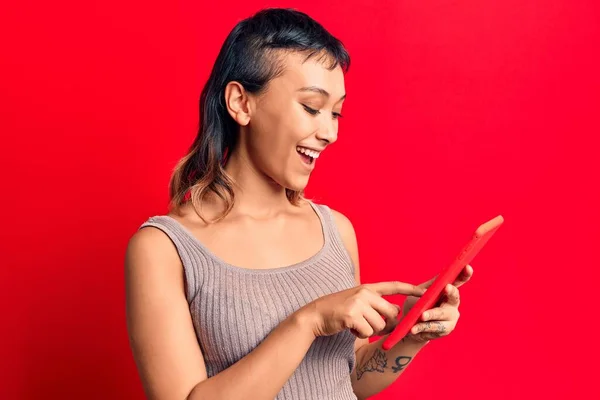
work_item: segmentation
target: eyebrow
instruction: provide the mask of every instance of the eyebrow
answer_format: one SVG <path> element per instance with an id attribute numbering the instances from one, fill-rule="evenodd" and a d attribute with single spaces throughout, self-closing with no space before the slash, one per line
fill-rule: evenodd
<path id="1" fill-rule="evenodd" d="M 312 92 L 317 93 L 323 95 L 328 98 L 330 97 L 330 93 L 326 91 L 326 90 L 316 86 L 312 86 L 308 87 L 304 87 L 297 90 L 297 91 L 302 92 Z M 337 101 L 340 101 L 346 98 L 346 94 L 345 94 Z"/>

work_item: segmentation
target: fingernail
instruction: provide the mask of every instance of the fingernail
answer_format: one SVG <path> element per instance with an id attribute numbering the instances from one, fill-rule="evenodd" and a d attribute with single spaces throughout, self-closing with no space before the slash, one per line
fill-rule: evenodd
<path id="1" fill-rule="evenodd" d="M 424 320 L 428 319 L 429 315 L 426 311 L 424 314 L 423 312 L 423 319 L 426 319 Z"/>

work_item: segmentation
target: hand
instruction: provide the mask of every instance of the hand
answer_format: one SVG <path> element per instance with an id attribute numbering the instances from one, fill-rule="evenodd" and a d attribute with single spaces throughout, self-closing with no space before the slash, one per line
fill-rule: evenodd
<path id="1" fill-rule="evenodd" d="M 460 302 L 460 294 L 458 288 L 470 280 L 473 274 L 473 268 L 469 265 L 467 265 L 452 285 L 447 285 L 437 307 L 431 309 L 424 312 L 421 318 L 423 322 L 416 323 L 406 337 L 418 342 L 424 342 L 446 336 L 454 330 L 457 324 L 460 314 L 458 309 Z M 403 305 L 403 315 L 407 314 L 417 301 L 419 297 L 408 296 Z M 427 288 L 432 285 L 436 277 L 418 286 L 422 288 Z"/>
<path id="2" fill-rule="evenodd" d="M 298 310 L 299 313 L 308 313 L 312 322 L 314 337 L 333 335 L 349 328 L 353 334 L 360 338 L 367 338 L 396 325 L 400 308 L 381 297 L 385 295 L 401 294 L 405 295 L 420 296 L 424 293 L 424 288 L 407 283 L 399 282 L 382 282 L 371 284 L 365 284 L 346 290 L 334 293 L 317 299 Z"/>

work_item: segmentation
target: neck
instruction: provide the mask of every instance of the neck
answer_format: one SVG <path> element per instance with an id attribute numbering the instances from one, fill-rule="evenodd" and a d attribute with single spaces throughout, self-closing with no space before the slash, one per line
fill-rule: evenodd
<path id="1" fill-rule="evenodd" d="M 235 183 L 233 189 L 235 196 L 235 202 L 231 213 L 234 215 L 250 215 L 259 218 L 268 218 L 275 215 L 285 209 L 289 208 L 290 204 L 286 196 L 286 189 L 264 174 L 260 172 L 252 162 L 242 146 L 236 151 L 232 152 L 225 167 L 225 171 L 232 177 Z"/>

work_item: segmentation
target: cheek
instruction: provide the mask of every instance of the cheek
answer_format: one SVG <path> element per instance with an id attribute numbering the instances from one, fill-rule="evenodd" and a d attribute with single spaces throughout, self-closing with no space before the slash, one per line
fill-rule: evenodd
<path id="1" fill-rule="evenodd" d="M 263 132 L 252 132 L 252 137 L 249 143 L 250 156 L 257 167 L 273 177 L 277 176 L 281 176 L 282 172 L 286 170 L 291 163 L 293 154 L 292 151 L 295 151 L 295 145 L 293 141 L 285 131 L 280 127 L 273 127 Z"/>
<path id="2" fill-rule="evenodd" d="M 292 186 L 302 186 L 306 182 L 289 182 L 299 180 L 298 172 L 301 172 L 301 163 L 295 149 L 298 144 L 304 142 L 318 130 L 317 119 L 307 113 L 304 109 L 291 106 L 283 110 L 279 108 L 266 110 L 254 119 L 249 143 L 250 151 L 253 156 L 255 165 L 280 184 L 295 184 Z"/>
<path id="3" fill-rule="evenodd" d="M 263 125 L 260 133 L 256 137 L 255 150 L 260 153 L 269 158 L 279 158 L 277 159 L 288 158 L 295 153 L 295 148 L 299 143 L 304 142 L 315 132 L 314 121 L 302 116 L 296 115 L 279 119 Z"/>

